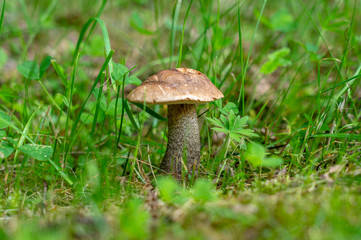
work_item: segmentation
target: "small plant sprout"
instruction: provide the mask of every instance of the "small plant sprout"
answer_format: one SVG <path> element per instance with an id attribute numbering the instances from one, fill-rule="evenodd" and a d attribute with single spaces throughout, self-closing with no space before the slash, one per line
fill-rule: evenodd
<path id="1" fill-rule="evenodd" d="M 235 104 L 230 102 L 223 108 L 218 110 L 221 112 L 220 119 L 213 117 L 212 118 L 208 117 L 206 119 L 216 127 L 211 128 L 216 131 L 223 132 L 227 135 L 228 139 L 235 141 L 242 144 L 244 138 L 251 137 L 258 137 L 258 135 L 254 133 L 253 129 L 247 129 L 245 128 L 247 124 L 248 116 L 242 117 L 242 118 L 238 115 L 238 110 Z"/>
<path id="2" fill-rule="evenodd" d="M 189 174 L 193 169 L 196 176 L 200 159 L 200 139 L 197 115 L 195 104 L 199 104 L 213 101 L 217 99 L 223 98 L 223 95 L 203 73 L 189 68 L 178 68 L 174 69 L 164 70 L 150 77 L 128 95 L 128 100 L 137 103 L 160 104 L 164 104 L 168 105 L 168 140 L 167 149 L 160 168 L 168 173 L 170 172 L 178 177 L 181 175 L 183 156 L 183 152 L 186 148 L 187 168 Z"/>
<path id="3" fill-rule="evenodd" d="M 238 143 L 242 149 L 246 148 L 244 141 L 245 138 L 258 137 L 258 135 L 254 133 L 253 129 L 246 129 L 246 125 L 248 118 L 247 116 L 243 117 L 242 118 L 238 115 L 239 111 L 235 103 L 230 102 L 222 108 L 218 108 L 218 111 L 221 113 L 219 118 L 213 117 L 206 117 L 207 121 L 214 125 L 213 130 L 216 131 L 225 133 L 227 137 L 225 142 L 219 152 L 217 159 L 222 160 L 227 154 L 230 145 L 232 141 Z"/>
<path id="4" fill-rule="evenodd" d="M 283 159 L 279 157 L 274 156 L 268 157 L 266 157 L 266 152 L 265 148 L 261 145 L 257 143 L 252 142 L 248 144 L 247 145 L 247 149 L 245 155 L 247 161 L 254 167 L 266 167 L 270 168 L 279 166 L 283 163 Z"/>

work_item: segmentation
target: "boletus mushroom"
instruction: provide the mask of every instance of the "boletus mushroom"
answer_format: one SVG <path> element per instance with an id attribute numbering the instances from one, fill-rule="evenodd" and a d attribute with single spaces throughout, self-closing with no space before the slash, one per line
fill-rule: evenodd
<path id="1" fill-rule="evenodd" d="M 153 104 L 164 104 L 168 105 L 168 140 L 166 152 L 160 166 L 162 170 L 180 177 L 182 169 L 183 153 L 186 154 L 187 165 L 188 174 L 194 170 L 194 174 L 198 174 L 198 167 L 200 160 L 200 139 L 197 116 L 195 104 L 207 103 L 224 97 L 222 93 L 215 86 L 204 74 L 196 70 L 188 68 L 171 69 L 163 70 L 152 76 L 147 79 L 130 93 L 127 98 L 131 102 Z"/>

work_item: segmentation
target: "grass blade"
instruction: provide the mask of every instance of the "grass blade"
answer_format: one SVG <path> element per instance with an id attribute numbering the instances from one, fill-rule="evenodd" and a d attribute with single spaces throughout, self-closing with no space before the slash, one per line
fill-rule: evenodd
<path id="1" fill-rule="evenodd" d="M 139 127 L 135 120 L 128 104 L 128 102 L 125 98 L 124 102 L 124 106 L 128 116 L 132 124 L 136 129 L 137 130 L 139 130 Z"/>
<path id="2" fill-rule="evenodd" d="M 97 99 L 95 112 L 92 126 L 91 134 L 93 137 L 95 130 L 97 121 L 100 107 L 100 104 L 102 96 L 103 91 L 101 87 L 99 89 Z M 102 79 L 106 79 L 104 78 L 106 77 L 104 72 L 103 72 L 100 83 L 100 87 L 101 86 L 102 86 Z"/>
<path id="3" fill-rule="evenodd" d="M 328 134 L 322 134 L 312 135 L 309 137 L 318 138 L 322 137 L 329 138 L 336 138 L 352 140 L 356 140 L 361 141 L 361 135 L 351 134 L 332 133 Z"/>
<path id="4" fill-rule="evenodd" d="M 67 78 L 64 74 L 64 71 L 62 67 L 57 63 L 55 59 L 53 59 L 52 58 L 51 63 L 55 71 L 62 81 L 66 89 L 67 87 L 68 89 L 68 85 Z"/>
<path id="5" fill-rule="evenodd" d="M 1 34 L 3 23 L 4 15 L 6 3 L 6 0 L 3 0 L 3 4 L 1 13 L 0 22 L 0 36 Z"/>
<path id="6" fill-rule="evenodd" d="M 179 55 L 177 66 L 178 69 L 181 66 L 182 54 L 183 41 L 185 29 L 186 22 L 188 17 L 189 12 L 193 2 L 193 0 L 191 0 L 187 9 L 186 14 L 184 19 L 182 32 L 180 44 Z"/>
<path id="7" fill-rule="evenodd" d="M 58 167 L 60 166 L 56 166 L 58 165 L 50 159 L 48 160 L 49 162 L 56 170 L 70 185 L 73 185 L 73 181 L 61 170 L 62 169 Z"/>
<path id="8" fill-rule="evenodd" d="M 359 74 L 357 75 L 352 77 L 333 86 L 327 89 L 322 91 L 322 93 L 328 92 L 329 91 L 335 88 L 348 82 L 361 77 L 361 74 Z"/>
<path id="9" fill-rule="evenodd" d="M 77 43 L 76 48 L 73 55 L 73 64 L 78 53 L 80 49 L 81 43 L 82 43 L 86 32 L 90 25 L 95 21 L 100 26 L 103 36 L 106 53 L 109 57 L 110 50 L 111 52 L 111 47 L 110 43 L 109 36 L 105 23 L 100 19 L 97 17 L 92 17 L 94 18 L 90 18 L 83 26 L 78 39 Z M 113 70 L 112 62 L 110 60 L 108 66 L 109 72 L 111 74 Z M 114 83 L 115 81 L 110 74 L 111 83 Z"/>
<path id="10" fill-rule="evenodd" d="M 73 145 L 76 139 L 77 134 L 78 136 L 79 129 L 77 129 L 80 118 L 84 110 L 84 108 L 93 91 L 97 85 L 101 78 L 103 73 L 106 69 L 107 66 L 111 59 L 114 52 L 115 51 L 111 50 L 102 66 L 96 79 L 92 86 L 91 90 L 83 104 L 73 124 L 70 136 L 70 143 L 67 150 L 66 149 L 64 160 L 65 161 L 69 152 Z"/>
<path id="11" fill-rule="evenodd" d="M 170 43 L 171 48 L 170 55 L 170 59 L 174 58 L 173 57 L 175 44 L 176 28 L 177 23 L 181 6 L 182 0 L 177 0 L 173 9 L 172 27 L 171 28 L 171 45 Z M 169 62 L 169 68 L 171 68 L 171 59 Z"/>
<path id="12" fill-rule="evenodd" d="M 40 108 L 38 108 L 38 109 L 34 111 L 32 115 L 30 117 L 22 132 L 22 134 L 17 144 L 16 150 L 14 158 L 14 164 L 18 163 L 17 162 L 17 158 L 19 151 L 18 149 L 22 146 L 26 138 L 27 139 L 28 139 L 27 135 L 29 131 L 33 120 L 35 116 L 35 115 Z M 31 141 L 32 143 L 34 142 L 32 141 Z"/>
<path id="13" fill-rule="evenodd" d="M 242 106 L 242 116 L 246 115 L 245 114 L 245 102 L 244 85 L 246 74 L 248 67 L 249 60 L 251 55 L 253 46 L 255 39 L 256 34 L 259 26 L 259 24 L 263 15 L 264 10 L 267 2 L 267 0 L 264 0 L 263 3 L 259 17 L 257 21 L 250 45 L 248 55 L 243 68 L 242 66 L 242 80 L 241 87 L 238 100 L 238 107 L 240 111 Z M 240 31 L 239 33 L 240 35 L 238 36 L 242 37 L 242 35 Z M 242 40 L 243 39 L 239 39 L 239 42 L 242 43 Z M 242 49 L 242 44 L 240 45 L 240 49 Z M 242 59 L 242 55 L 240 56 Z M 241 30 L 242 29 L 238 30 L 241 31 Z M 242 50 L 241 51 L 242 54 Z"/>
<path id="14" fill-rule="evenodd" d="M 144 108 L 144 104 L 138 103 L 131 103 L 133 104 L 140 108 L 140 109 L 144 110 L 149 114 L 155 118 L 159 120 L 164 121 L 168 119 L 166 118 L 165 118 L 154 111 L 150 108 L 146 106 L 145 105 L 145 110 Z"/>

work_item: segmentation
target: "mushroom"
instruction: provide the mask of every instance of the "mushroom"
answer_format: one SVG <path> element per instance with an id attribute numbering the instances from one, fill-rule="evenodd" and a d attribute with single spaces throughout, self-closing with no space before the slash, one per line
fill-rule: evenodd
<path id="1" fill-rule="evenodd" d="M 188 68 L 171 69 L 163 70 L 151 76 L 129 94 L 126 98 L 131 102 L 153 104 L 164 104 L 168 105 L 168 141 L 165 155 L 161 163 L 160 168 L 166 172 L 171 173 L 179 177 L 182 170 L 183 152 L 186 154 L 188 174 L 195 170 L 194 174 L 197 175 L 200 158 L 200 139 L 196 109 L 195 104 L 210 102 L 224 97 L 222 93 L 215 86 L 204 74 L 196 70 Z"/>

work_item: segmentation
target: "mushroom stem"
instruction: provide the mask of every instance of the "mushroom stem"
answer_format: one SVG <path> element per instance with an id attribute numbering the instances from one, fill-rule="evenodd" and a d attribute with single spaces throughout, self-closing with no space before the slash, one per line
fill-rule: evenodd
<path id="1" fill-rule="evenodd" d="M 187 161 L 187 165 L 188 173 L 191 173 L 194 168 L 195 170 L 194 174 L 197 174 L 198 166 L 200 159 L 200 138 L 198 126 L 197 112 L 194 104 L 175 104 L 173 105 L 168 105 L 168 140 L 166 153 L 160 166 L 161 169 L 176 175 L 177 177 L 181 177 L 182 165 L 182 161 Z"/>

